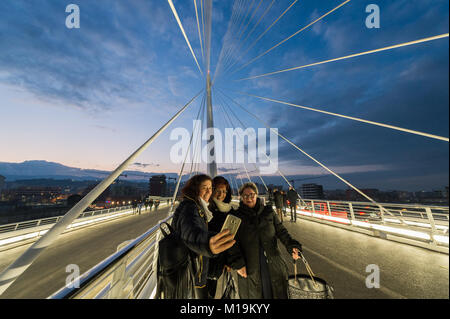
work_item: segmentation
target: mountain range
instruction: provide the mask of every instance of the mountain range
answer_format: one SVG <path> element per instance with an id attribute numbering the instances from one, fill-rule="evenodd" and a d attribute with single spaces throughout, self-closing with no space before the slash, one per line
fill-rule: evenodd
<path id="1" fill-rule="evenodd" d="M 75 181 L 101 180 L 107 177 L 111 172 L 102 170 L 88 169 L 83 169 L 66 166 L 59 163 L 42 160 L 31 160 L 20 163 L 0 162 L 0 176 L 4 176 L 7 182 L 11 182 L 20 180 L 43 179 L 65 180 L 69 179 Z M 173 173 L 154 173 L 131 170 L 127 170 L 122 173 L 120 180 L 134 182 L 148 182 L 151 176 L 164 174 L 168 178 L 177 178 L 179 174 Z M 264 179 L 267 184 L 286 185 L 280 176 L 265 176 Z M 238 182 L 236 171 L 222 169 L 219 173 L 229 179 L 231 173 L 236 183 Z M 187 172 L 182 176 L 182 181 L 186 181 L 191 175 Z M 285 176 L 288 178 L 297 178 L 300 176 Z M 246 178 L 239 182 L 240 184 L 247 181 Z M 259 184 L 259 180 L 253 180 Z"/>
<path id="2" fill-rule="evenodd" d="M 66 166 L 59 163 L 51 162 L 43 160 L 32 160 L 19 163 L 0 162 L 0 175 L 4 176 L 7 181 L 13 181 L 27 179 L 61 179 L 84 180 L 94 180 L 103 179 L 108 176 L 111 172 L 107 171 L 90 169 L 83 169 Z M 161 173 L 151 173 L 129 170 L 131 171 L 124 171 L 121 175 L 126 175 L 126 179 L 132 181 L 148 181 L 151 176 L 157 175 L 161 175 Z M 173 173 L 164 173 L 168 177 L 177 177 L 177 174 Z"/>

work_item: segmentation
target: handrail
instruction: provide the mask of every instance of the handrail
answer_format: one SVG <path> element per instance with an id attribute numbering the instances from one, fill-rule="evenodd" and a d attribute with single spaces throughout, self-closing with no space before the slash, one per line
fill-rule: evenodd
<path id="1" fill-rule="evenodd" d="M 56 218 L 56 222 L 65 215 L 58 215 L 60 216 L 55 216 L 23 221 L 12 223 L 4 224 L 0 225 L 0 233 L 3 233 L 19 229 L 34 227 L 42 225 L 42 222 L 50 221 Z M 112 208 L 107 208 L 99 210 L 92 210 L 83 212 L 77 219 L 80 219 L 85 217 L 89 217 L 95 215 L 100 215 L 111 212 L 113 210 L 115 211 L 127 209 L 132 207 L 132 205 L 126 205 L 124 206 L 120 206 Z M 161 203 L 168 200 L 172 199 L 172 197 L 161 197 Z M 31 227 L 26 227 L 28 225 Z M 22 228 L 21 226 L 26 226 Z"/>
<path id="2" fill-rule="evenodd" d="M 101 281 L 111 276 L 111 268 L 119 266 L 123 260 L 149 238 L 157 232 L 161 223 L 169 221 L 173 216 L 171 215 L 166 218 L 118 251 L 107 258 L 86 272 L 74 281 L 79 282 L 79 287 L 64 287 L 47 298 L 50 299 L 63 299 L 76 298 L 82 294 L 86 294 L 90 292 L 86 290 L 90 288 L 90 284 L 96 281 Z M 145 246 L 143 250 L 151 249 L 156 242 L 156 238 Z M 101 292 L 109 285 L 111 285 L 110 281 L 104 283 L 103 281 L 104 287 Z M 147 256 L 142 256 L 142 254 L 138 254 L 137 258 L 147 258 Z M 131 261 L 132 262 L 138 261 L 136 259 Z M 156 277 L 156 273 L 152 272 L 153 273 Z"/>
<path id="3" fill-rule="evenodd" d="M 297 211 L 298 214 L 326 221 L 347 225 L 352 230 L 358 230 L 363 229 L 371 231 L 376 236 L 386 238 L 386 234 L 397 237 L 401 237 L 409 240 L 413 240 L 414 244 L 440 251 L 448 251 L 449 241 L 449 208 L 444 206 L 406 205 L 385 203 L 376 205 L 372 203 L 332 201 L 316 199 L 318 200 L 306 200 L 306 206 L 300 206 L 300 211 Z M 391 215 L 387 216 L 382 213 L 388 208 Z"/>
<path id="4" fill-rule="evenodd" d="M 51 224 L 55 223 L 65 215 L 61 215 L 59 216 L 47 217 L 39 219 L 30 220 L 0 225 L 0 234 L 21 229 L 25 229 L 40 226 L 44 223 L 45 224 Z M 86 211 L 80 215 L 77 219 L 80 219 L 96 215 L 101 215 L 112 212 L 128 209 L 132 207 L 131 205 L 122 206 L 106 209 Z"/>

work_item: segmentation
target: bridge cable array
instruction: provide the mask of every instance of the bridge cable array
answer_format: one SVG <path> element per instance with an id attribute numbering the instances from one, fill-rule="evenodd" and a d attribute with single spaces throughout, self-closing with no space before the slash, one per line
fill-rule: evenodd
<path id="1" fill-rule="evenodd" d="M 195 61 L 199 71 L 203 76 L 203 73 L 199 64 L 196 56 L 192 48 L 188 38 L 186 34 L 182 24 L 175 7 L 173 4 L 172 0 L 168 0 L 170 7 L 177 22 L 179 26 L 187 44 Z"/>
<path id="2" fill-rule="evenodd" d="M 342 3 L 336 7 L 302 28 L 297 31 L 291 35 L 262 53 L 245 64 L 235 71 L 230 74 L 233 74 L 241 70 L 255 61 L 261 57 L 265 55 L 271 51 L 287 41 L 300 33 L 316 23 L 320 21 L 327 16 L 340 8 L 352 0 L 347 0 Z"/>
<path id="3" fill-rule="evenodd" d="M 232 14 L 228 24 L 227 30 L 224 37 L 217 64 L 215 69 L 214 76 L 212 81 L 212 85 L 214 85 L 217 76 L 221 73 L 222 69 L 222 65 L 224 65 L 227 63 L 231 50 L 233 43 L 230 44 L 232 36 L 238 32 L 234 30 L 238 27 L 240 19 L 240 12 L 243 8 L 243 0 L 239 2 L 234 1 L 232 10 Z"/>
<path id="4" fill-rule="evenodd" d="M 398 48 L 413 45 L 445 38 L 449 38 L 449 32 L 444 34 L 438 35 L 421 39 L 389 46 L 377 49 L 367 51 L 353 54 L 337 58 L 327 60 L 323 61 L 295 67 L 290 68 L 272 72 L 240 79 L 235 81 L 240 81 L 254 79 L 268 76 L 281 73 L 288 72 L 322 64 L 339 61 L 341 60 L 348 59 L 361 56 Z"/>
<path id="5" fill-rule="evenodd" d="M 243 110 L 249 114 L 265 126 L 291 145 L 312 160 L 318 164 L 323 168 L 360 194 L 371 202 L 380 206 L 384 211 L 393 216 L 393 214 L 388 211 L 374 200 L 363 192 L 329 168 L 306 152 L 284 136 L 277 131 L 272 128 L 257 116 L 248 110 L 233 99 L 231 98 L 222 91 L 220 91 L 223 95 L 229 99 Z"/>
<path id="6" fill-rule="evenodd" d="M 203 61 L 203 64 L 205 60 L 205 56 L 203 48 L 203 43 L 201 31 L 199 19 L 197 3 L 197 0 L 194 0 L 194 5 L 195 9 L 196 19 L 198 31 L 199 40 L 200 44 Z M 202 4 L 202 0 L 200 0 L 201 2 Z"/>
<path id="7" fill-rule="evenodd" d="M 288 7 L 289 8 L 285 9 L 281 15 L 273 21 L 269 27 L 265 29 L 265 31 L 254 41 L 251 44 L 243 54 L 241 54 L 241 57 L 245 56 L 246 53 L 258 43 L 258 42 L 275 24 L 291 9 L 298 0 L 294 0 Z M 272 2 L 263 14 L 258 22 L 255 26 L 254 28 L 257 28 L 256 27 L 262 19 L 272 7 L 272 6 L 274 2 L 272 0 Z M 236 58 L 234 63 L 228 63 L 225 73 L 231 69 L 239 60 L 239 58 Z M 241 45 L 242 48 L 244 44 L 245 40 L 246 41 L 245 39 Z"/>
<path id="8" fill-rule="evenodd" d="M 244 26 L 245 21 L 247 18 L 253 6 L 254 2 L 254 0 L 252 0 L 252 2 L 246 11 L 246 15 L 245 16 L 242 20 L 239 29 L 236 33 L 236 37 L 240 36 L 239 37 L 235 42 L 231 44 L 230 49 L 230 53 L 229 58 L 225 66 L 230 63 L 232 58 L 235 54 L 235 52 L 239 50 L 239 46 L 238 46 L 241 39 L 254 17 L 262 1 L 260 1 L 257 7 L 254 11 L 252 15 L 249 19 L 247 24 Z"/>
<path id="9" fill-rule="evenodd" d="M 225 106 L 226 104 L 228 108 L 230 113 L 233 114 L 236 119 L 240 122 L 243 127 L 248 127 L 248 125 L 245 125 L 233 111 L 229 105 L 224 99 L 223 102 Z M 289 187 L 293 187 L 293 186 L 285 176 L 280 170 L 281 169 L 277 168 L 277 172 L 284 180 Z M 273 164 L 271 159 L 265 152 L 261 152 L 261 154 L 265 155 L 266 158 L 270 164 Z M 303 199 L 299 194 L 297 194 L 303 205 L 306 206 L 306 204 Z M 218 89 L 219 92 L 225 97 L 226 97 L 222 90 Z"/>
<path id="10" fill-rule="evenodd" d="M 203 96 L 203 100 L 199 107 L 196 119 L 197 119 L 196 125 L 191 134 L 191 135 L 188 147 L 186 151 L 186 154 L 179 173 L 176 185 L 172 199 L 172 203 L 170 209 L 168 213 L 170 215 L 174 210 L 175 202 L 178 192 L 184 169 L 187 159 L 190 154 L 192 144 L 193 140 L 194 134 L 199 123 L 198 120 L 200 116 L 201 111 L 204 110 L 204 106 L 205 94 Z"/>
<path id="11" fill-rule="evenodd" d="M 241 54 L 241 58 L 245 56 L 249 50 L 253 48 L 268 31 L 285 15 L 297 2 L 299 0 L 294 0 L 288 7 L 288 8 L 283 11 L 281 15 L 277 18 L 266 28 L 264 32 L 259 35 L 256 40 L 252 42 L 250 46 Z M 234 63 L 230 65 L 227 69 L 228 71 L 240 60 L 237 58 Z M 240 70 L 239 68 L 237 71 Z M 242 45 L 243 46 L 244 42 Z M 235 72 L 231 73 L 232 74 Z"/>
<path id="12" fill-rule="evenodd" d="M 401 131 L 408 133 L 419 135 L 431 138 L 445 141 L 449 142 L 449 138 L 431 134 L 409 129 L 403 128 L 396 126 L 381 123 L 344 115 L 330 112 L 314 108 L 308 107 L 286 102 L 281 101 L 269 98 L 259 96 L 242 92 L 236 92 L 238 93 L 249 96 L 272 102 L 283 104 L 312 111 L 330 115 L 334 116 L 348 119 L 365 123 L 382 127 L 390 128 L 391 129 Z"/>
<path id="13" fill-rule="evenodd" d="M 222 104 L 218 103 L 217 97 L 219 96 L 215 95 L 216 99 L 217 106 L 218 104 L 224 114 L 223 119 L 228 119 L 229 126 L 235 129 L 235 132 L 238 132 L 238 136 L 240 141 L 243 142 L 239 145 L 242 145 L 243 149 L 241 150 L 248 155 L 248 154 L 245 149 L 244 143 L 245 141 L 243 137 L 239 134 L 241 132 L 236 130 L 236 126 L 233 124 L 229 115 L 225 110 Z M 244 160 L 243 164 L 247 177 L 250 183 L 252 181 L 246 166 L 245 165 Z M 263 184 L 268 192 L 268 189 L 264 181 L 260 175 L 258 174 L 257 174 L 263 183 Z M 226 127 L 225 124 L 224 127 Z"/>

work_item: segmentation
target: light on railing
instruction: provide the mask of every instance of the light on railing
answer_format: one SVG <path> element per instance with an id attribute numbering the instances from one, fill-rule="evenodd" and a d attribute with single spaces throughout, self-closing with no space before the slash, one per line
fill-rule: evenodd
<path id="1" fill-rule="evenodd" d="M 32 233 L 23 235 L 5 239 L 4 240 L 0 240 L 0 246 L 1 246 L 24 240 L 27 239 L 33 238 L 37 236 L 39 236 L 40 232 L 34 232 Z"/>
<path id="2" fill-rule="evenodd" d="M 422 232 L 415 231 L 386 226 L 381 225 L 377 225 L 371 224 L 371 228 L 378 230 L 380 230 L 397 234 L 405 235 L 411 237 L 419 238 L 427 240 L 431 239 L 430 235 Z"/>
<path id="3" fill-rule="evenodd" d="M 438 235 L 434 235 L 433 237 L 436 241 L 440 243 L 449 245 L 449 237 L 447 236 Z"/>

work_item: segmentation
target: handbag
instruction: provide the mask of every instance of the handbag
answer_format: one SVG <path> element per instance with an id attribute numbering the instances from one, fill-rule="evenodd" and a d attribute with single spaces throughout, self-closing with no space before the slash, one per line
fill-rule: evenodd
<path id="1" fill-rule="evenodd" d="M 194 298 L 194 276 L 193 265 L 189 250 L 174 230 L 170 224 L 165 222 L 160 224 L 160 230 L 164 237 L 159 242 L 157 268 L 157 290 L 156 295 L 158 299 L 177 299 Z M 161 226 L 164 225 L 168 228 L 169 233 Z"/>
<path id="2" fill-rule="evenodd" d="M 226 287 L 222 296 L 221 299 L 238 299 L 238 295 L 235 282 L 231 273 L 232 272 L 225 271 L 223 275 L 224 276 L 226 277 Z"/>
<path id="3" fill-rule="evenodd" d="M 300 256 L 306 267 L 308 275 L 297 275 L 297 264 L 294 259 L 294 276 L 288 276 L 288 295 L 289 299 L 334 299 L 333 288 L 324 280 L 320 278 L 315 276 L 311 268 L 302 253 L 300 251 Z"/>

